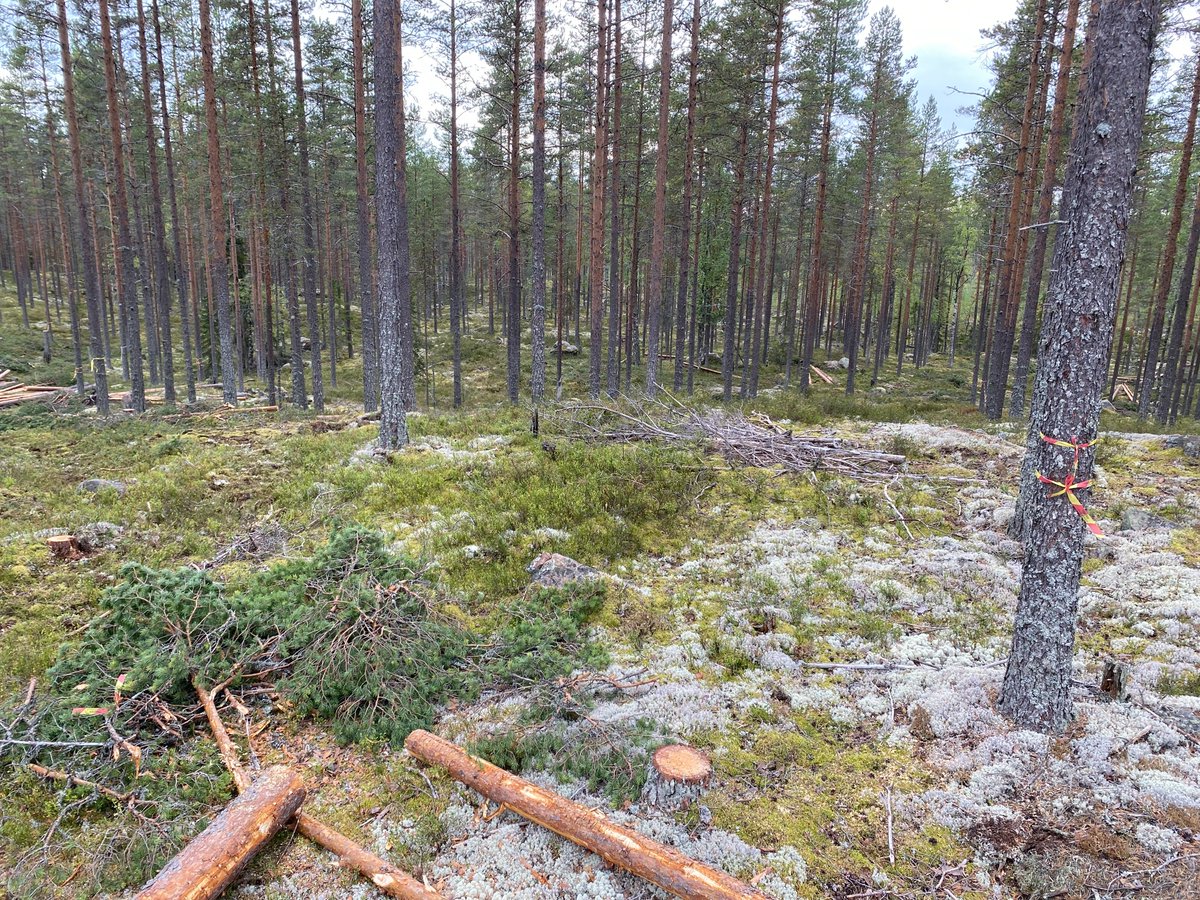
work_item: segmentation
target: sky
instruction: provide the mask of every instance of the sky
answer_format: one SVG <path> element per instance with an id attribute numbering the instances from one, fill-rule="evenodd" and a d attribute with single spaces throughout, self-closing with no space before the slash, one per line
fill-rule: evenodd
<path id="1" fill-rule="evenodd" d="M 932 95 L 938 106 L 944 128 L 953 124 L 961 134 L 973 128 L 973 116 L 958 111 L 976 100 L 970 94 L 984 91 L 989 86 L 990 77 L 987 65 L 989 54 L 979 30 L 1009 18 L 1015 13 L 1018 0 L 869 0 L 871 13 L 885 5 L 891 6 L 901 20 L 905 54 L 918 57 L 914 73 L 920 103 Z M 406 88 L 426 116 L 444 103 L 447 87 L 437 70 L 438 63 L 425 48 L 411 44 L 406 49 L 406 63 L 413 76 Z M 470 79 L 472 66 L 481 64 L 477 55 L 468 54 L 463 66 L 465 79 Z M 464 109 L 461 113 L 463 127 L 471 128 L 478 117 L 474 110 Z M 550 6 L 562 7 L 562 0 L 551 0 Z M 337 16 L 329 7 L 327 14 Z"/>
<path id="2" fill-rule="evenodd" d="M 885 5 L 891 6 L 901 21 L 905 54 L 918 57 L 914 74 L 920 103 L 932 95 L 938 106 L 944 127 L 953 123 L 961 134 L 973 128 L 973 116 L 956 111 L 975 102 L 976 98 L 959 92 L 983 92 L 991 81 L 987 64 L 989 56 L 979 30 L 1013 17 L 1018 0 L 878 0 L 871 0 L 871 12 Z"/>

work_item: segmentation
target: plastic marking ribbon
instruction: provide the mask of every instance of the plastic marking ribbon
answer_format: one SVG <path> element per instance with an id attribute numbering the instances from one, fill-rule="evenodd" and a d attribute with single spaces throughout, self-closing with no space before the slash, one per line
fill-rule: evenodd
<path id="1" fill-rule="evenodd" d="M 1066 475 L 1063 481 L 1056 481 L 1045 476 L 1040 471 L 1036 472 L 1037 479 L 1042 483 L 1059 489 L 1050 493 L 1049 497 L 1065 496 L 1092 534 L 1103 537 L 1103 533 L 1097 522 L 1093 519 L 1074 492 L 1092 486 L 1092 480 L 1076 480 L 1080 451 L 1092 447 L 1098 440 L 1082 443 L 1065 441 L 1053 438 L 1039 432 L 1041 439 L 1052 445 L 1073 450 L 1074 456 L 1071 472 Z"/>

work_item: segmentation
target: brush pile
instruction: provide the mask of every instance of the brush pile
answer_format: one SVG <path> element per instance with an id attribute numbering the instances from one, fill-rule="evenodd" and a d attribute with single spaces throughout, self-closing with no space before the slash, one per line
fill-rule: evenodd
<path id="1" fill-rule="evenodd" d="M 762 415 L 747 417 L 739 412 L 713 409 L 695 410 L 678 403 L 670 404 L 654 401 L 642 401 L 640 405 L 620 408 L 598 404 L 572 404 L 564 407 L 571 433 L 586 440 L 620 442 L 658 441 L 668 443 L 700 444 L 707 452 L 719 454 L 733 465 L 782 470 L 794 473 L 823 472 L 869 481 L 887 481 L 903 470 L 906 457 L 857 446 L 841 437 L 817 434 L 801 434 Z"/>

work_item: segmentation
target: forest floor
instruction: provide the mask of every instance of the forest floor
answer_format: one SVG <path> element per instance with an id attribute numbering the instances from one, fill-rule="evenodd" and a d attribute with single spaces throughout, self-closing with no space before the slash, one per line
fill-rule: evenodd
<path id="1" fill-rule="evenodd" d="M 362 523 L 435 571 L 451 616 L 480 625 L 528 590 L 528 566 L 541 551 L 559 552 L 612 576 L 595 630 L 610 657 L 604 676 L 495 692 L 442 709 L 432 730 L 784 898 L 1200 897 L 1200 462 L 1127 416 L 1105 413 L 1091 508 L 1106 536 L 1088 539 L 1076 650 L 1075 721 L 1053 738 L 1013 728 L 995 711 L 1021 568 L 1021 548 L 1005 534 L 1017 490 L 1024 434 L 1015 424 L 986 425 L 969 404 L 970 359 L 906 372 L 846 400 L 837 371 L 808 398 L 776 388 L 777 368 L 765 371 L 759 398 L 740 407 L 807 433 L 829 434 L 906 457 L 905 477 L 882 483 L 735 466 L 694 446 L 584 442 L 564 405 L 582 396 L 587 354 L 567 359 L 562 400 L 542 408 L 540 435 L 531 434 L 529 409 L 503 403 L 503 346 L 481 318 L 464 340 L 466 409 L 450 411 L 448 365 L 423 366 L 411 447 L 382 461 L 363 453 L 376 428 L 360 420 L 358 359 L 342 364 L 324 415 L 217 413 L 215 392 L 188 416 L 158 410 L 101 423 L 92 411 L 27 405 L 0 413 L 0 696 L 17 702 L 95 615 L 101 594 L 129 561 L 161 568 L 218 560 L 213 576 L 233 586 L 273 562 L 310 555 L 339 523 Z M 456 898 L 656 897 L 662 894 L 508 812 L 492 817 L 480 797 L 379 740 L 340 745 L 327 724 L 265 699 L 252 705 L 256 757 L 303 767 L 312 812 Z M 0 748 L 0 867 L 12 897 L 120 896 L 156 865 L 127 838 L 139 826 L 126 810 L 30 773 L 23 754 Z M 375 891 L 296 836 L 278 837 L 229 894 L 241 898 L 372 897 Z M 697 805 L 673 815 L 647 807 L 637 795 L 650 750 L 680 740 L 709 751 L 717 776 Z M 43 367 L 40 335 L 20 332 L 10 294 L 0 301 L 0 363 L 30 383 L 69 383 L 66 333 L 57 334 L 59 358 Z M 220 765 L 209 735 L 200 727 L 145 770 L 161 782 Z M 174 825 L 177 842 L 195 833 L 229 798 L 227 781 L 186 807 Z M 52 559 L 44 538 L 60 532 L 95 534 L 94 550 L 73 562 Z M 1099 690 L 1102 668 L 1112 658 L 1129 666 L 1128 701 L 1114 701 Z M 698 374 L 695 404 L 708 403 L 716 378 Z M 78 487 L 92 477 L 118 483 L 91 493 Z M 445 334 L 431 339 L 435 357 L 446 358 Z"/>

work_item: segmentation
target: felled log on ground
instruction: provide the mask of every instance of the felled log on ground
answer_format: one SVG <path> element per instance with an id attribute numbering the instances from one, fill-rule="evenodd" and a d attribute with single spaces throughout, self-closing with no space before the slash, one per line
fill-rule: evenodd
<path id="1" fill-rule="evenodd" d="M 441 896 L 405 872 L 366 850 L 345 836 L 302 811 L 296 811 L 294 819 L 297 829 L 304 836 L 338 856 L 340 865 L 358 871 L 388 896 L 409 900 L 442 900 Z M 248 789 L 250 783 L 249 774 L 240 764 L 237 751 L 218 713 L 211 693 L 194 678 L 193 685 L 204 709 L 223 763 L 230 772 L 236 789 L 240 792 Z"/>
<path id="2" fill-rule="evenodd" d="M 405 740 L 406 749 L 418 759 L 443 767 L 455 778 L 489 799 L 509 809 L 677 896 L 691 900 L 766 900 L 766 895 L 732 876 L 690 858 L 678 851 L 612 822 L 600 812 L 567 799 L 467 753 L 454 744 L 424 730 L 415 730 Z"/>
<path id="3" fill-rule="evenodd" d="M 642 792 L 642 801 L 658 809 L 673 810 L 687 809 L 697 800 L 712 778 L 712 766 L 708 756 L 693 747 L 673 743 L 655 750 L 648 768 L 648 776 Z"/>
<path id="4" fill-rule="evenodd" d="M 136 900 L 209 900 L 218 896 L 233 880 L 239 871 L 295 814 L 304 799 L 305 791 L 300 773 L 282 766 L 269 768 L 242 793 L 198 836 L 192 839 L 137 896 Z"/>

